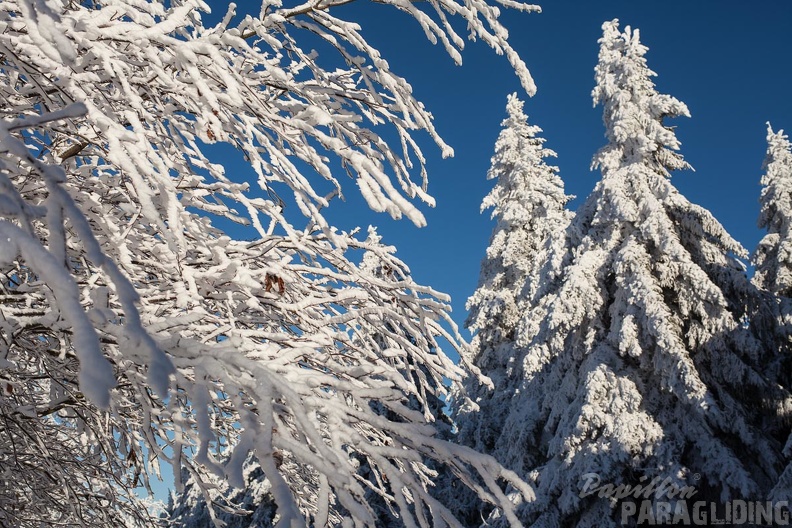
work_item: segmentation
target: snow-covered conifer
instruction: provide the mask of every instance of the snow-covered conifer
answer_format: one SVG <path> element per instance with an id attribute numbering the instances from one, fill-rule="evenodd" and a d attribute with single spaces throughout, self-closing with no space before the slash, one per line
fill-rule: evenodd
<path id="1" fill-rule="evenodd" d="M 758 224 L 760 228 L 766 229 L 767 233 L 760 242 L 754 256 L 755 271 L 754 280 L 757 286 L 775 294 L 792 298 L 792 146 L 783 131 L 774 132 L 768 122 L 767 140 L 768 144 L 767 155 L 763 166 L 765 173 L 761 180 L 762 188 L 760 199 L 761 209 Z"/>
<path id="2" fill-rule="evenodd" d="M 276 519 L 277 507 L 272 495 L 271 484 L 264 475 L 259 464 L 252 458 L 248 458 L 243 467 L 244 486 L 236 488 L 230 487 L 226 481 L 215 477 L 206 482 L 201 482 L 193 479 L 185 469 L 181 478 L 184 483 L 182 491 L 178 494 L 171 492 L 165 515 L 162 520 L 164 525 L 185 528 L 211 528 L 217 524 L 224 523 L 224 528 L 248 528 L 252 526 L 273 526 Z M 305 491 L 311 490 L 309 485 Z"/>
<path id="3" fill-rule="evenodd" d="M 474 375 L 468 378 L 456 397 L 456 416 L 459 426 L 459 441 L 488 453 L 494 452 L 509 405 L 508 398 L 520 363 L 520 351 L 517 345 L 517 328 L 523 311 L 532 305 L 534 297 L 558 277 L 560 260 L 566 252 L 566 229 L 572 215 L 564 208 L 570 197 L 566 195 L 556 167 L 546 164 L 546 158 L 555 156 L 554 152 L 544 146 L 545 140 L 537 135 L 542 131 L 539 127 L 528 124 L 522 101 L 513 93 L 507 100 L 507 117 L 503 122 L 487 177 L 495 181 L 494 187 L 482 202 L 482 211 L 491 208 L 496 223 L 481 267 L 478 287 L 467 303 L 469 315 L 465 325 L 475 333 L 467 361 L 489 379 L 492 385 L 483 385 Z"/>
<path id="4" fill-rule="evenodd" d="M 751 290 L 739 258 L 746 252 L 706 210 L 689 202 L 670 184 L 670 171 L 689 167 L 677 151 L 680 143 L 664 119 L 689 114 L 684 103 L 656 91 L 637 29 L 620 31 L 616 20 L 604 23 L 593 98 L 603 109 L 608 144 L 595 156 L 594 165 L 602 169 L 602 179 L 577 213 L 572 227 L 574 255 L 559 287 L 541 303 L 542 323 L 522 336 L 529 351 L 523 362 L 523 380 L 511 401 L 511 412 L 503 431 L 527 440 L 513 443 L 513 452 L 499 455 L 507 465 L 517 468 L 526 448 L 542 457 L 528 475 L 536 484 L 537 500 L 521 509 L 522 521 L 540 526 L 618 526 L 621 518 L 616 502 L 585 491 L 594 473 L 601 484 L 634 485 L 657 478 L 678 486 L 695 486 L 701 499 L 764 498 L 781 470 L 780 443 L 764 429 L 765 420 L 772 419 L 789 395 L 765 376 L 763 349 L 742 323 L 745 305 L 737 295 Z"/>
<path id="5" fill-rule="evenodd" d="M 762 332 L 761 336 L 775 355 L 767 366 L 782 385 L 792 389 L 792 225 L 792 145 L 782 129 L 775 133 L 768 122 L 767 131 L 767 153 L 763 166 L 765 173 L 761 180 L 759 227 L 767 231 L 754 252 L 753 261 L 756 268 L 753 282 L 768 295 L 766 301 L 754 315 L 751 322 Z M 792 434 L 789 435 L 784 451 L 790 462 L 772 492 L 772 498 L 776 500 L 792 500 Z M 781 427 L 781 432 L 790 433 L 787 420 L 787 427 Z M 792 407 L 787 412 L 792 415 Z"/>
<path id="6" fill-rule="evenodd" d="M 768 368 L 782 384 L 792 388 L 792 297 L 792 198 L 792 146 L 783 131 L 774 132 L 768 122 L 767 138 L 768 146 L 764 166 L 765 173 L 761 180 L 762 188 L 760 199 L 761 206 L 758 226 L 767 230 L 753 254 L 755 273 L 752 280 L 764 298 L 752 305 L 751 324 L 758 337 L 763 340 L 775 358 Z"/>

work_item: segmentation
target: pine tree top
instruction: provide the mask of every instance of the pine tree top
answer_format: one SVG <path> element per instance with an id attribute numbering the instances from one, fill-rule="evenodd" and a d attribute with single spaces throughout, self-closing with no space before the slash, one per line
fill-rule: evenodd
<path id="1" fill-rule="evenodd" d="M 487 177 L 496 181 L 494 187 L 483 200 L 481 210 L 492 208 L 492 216 L 497 222 L 492 234 L 486 256 L 482 263 L 478 289 L 468 301 L 469 317 L 465 325 L 474 330 L 492 327 L 496 319 L 506 335 L 516 323 L 515 302 L 536 266 L 537 255 L 551 232 L 563 231 L 570 218 L 563 206 L 572 198 L 566 195 L 557 168 L 546 163 L 545 158 L 555 157 L 556 153 L 544 146 L 545 140 L 537 135 L 543 131 L 538 126 L 530 125 L 523 109 L 523 103 L 515 93 L 507 97 L 507 116 L 502 123 L 503 128 L 497 140 Z"/>
<path id="2" fill-rule="evenodd" d="M 761 179 L 762 189 L 760 197 L 760 214 L 757 227 L 767 229 L 767 233 L 760 242 L 754 257 L 756 268 L 754 281 L 758 286 L 774 293 L 789 296 L 792 291 L 792 232 L 790 224 L 792 220 L 792 145 L 782 129 L 774 133 L 769 122 L 767 128 L 767 152 L 763 167 L 765 173 Z"/>
<path id="3" fill-rule="evenodd" d="M 763 190 L 760 197 L 762 208 L 757 227 L 769 229 L 776 232 L 781 229 L 785 218 L 788 222 L 792 209 L 792 145 L 783 130 L 774 132 L 770 123 L 767 123 L 767 153 L 762 167 L 765 173 L 761 179 Z"/>
<path id="4" fill-rule="evenodd" d="M 657 92 L 651 78 L 657 74 L 648 68 L 645 57 L 648 48 L 640 42 L 640 32 L 627 26 L 623 32 L 619 31 L 618 18 L 603 24 L 603 35 L 598 41 L 600 45 L 599 62 L 595 69 L 596 86 L 592 93 L 594 105 L 602 104 L 604 108 L 603 116 L 608 144 L 597 153 L 592 164 L 594 168 L 601 168 L 604 174 L 624 164 L 647 163 L 658 173 L 668 176 L 669 171 L 692 168 L 676 151 L 681 146 L 672 128 L 662 124 L 665 117 L 690 116 L 687 106 L 676 98 Z"/>

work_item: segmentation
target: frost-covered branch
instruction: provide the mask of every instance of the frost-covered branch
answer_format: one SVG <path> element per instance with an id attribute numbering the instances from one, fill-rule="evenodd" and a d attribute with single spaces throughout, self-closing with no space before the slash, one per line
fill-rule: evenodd
<path id="1" fill-rule="evenodd" d="M 18 401 L 0 400 L 6 416 L 30 415 L 45 446 L 64 435 L 61 447 L 109 477 L 101 489 L 109 503 L 74 498 L 96 488 L 96 475 L 77 474 L 79 490 L 41 500 L 40 511 L 59 502 L 64 520 L 87 525 L 146 524 L 131 488 L 149 486 L 164 461 L 185 469 L 207 491 L 212 477 L 242 486 L 244 461 L 255 459 L 266 476 L 282 527 L 346 519 L 359 526 L 376 524 L 371 500 L 384 504 L 405 526 L 458 525 L 430 490 L 440 467 L 504 511 L 505 517 L 517 524 L 500 486 L 507 481 L 528 497 L 531 491 L 491 459 L 440 440 L 435 426 L 446 380 L 463 375 L 439 347 L 439 336 L 460 347 L 446 297 L 411 280 L 407 267 L 373 234 L 364 239 L 329 226 L 320 209 L 343 193 L 340 171 L 347 170 L 372 208 L 424 224 L 414 199 L 431 204 L 417 133 L 427 133 L 446 154 L 452 153 L 435 131 L 429 112 L 413 97 L 411 88 L 365 40 L 358 25 L 339 16 L 332 1 L 290 5 L 264 2 L 259 17 L 246 16 L 234 24 L 234 5 L 214 28 L 201 24 L 202 1 L 28 2 L 0 1 L 0 96 L 4 101 L 0 146 L 0 374 Z M 382 2 L 409 13 L 457 59 L 464 42 L 455 28 L 458 23 L 511 61 L 527 90 L 533 90 L 529 74 L 510 46 L 496 7 L 472 0 L 426 2 L 426 11 L 408 2 Z M 210 154 L 220 142 L 236 148 L 257 174 L 255 185 L 235 182 Z M 213 215 L 253 227 L 256 240 L 239 242 L 211 225 Z M 0 457 L 18 445 L 13 427 L 0 427 Z M 27 506 L 44 492 L 31 486 L 16 501 Z M 305 37 L 323 43 L 318 52 L 301 47 Z M 507 6 L 531 11 L 534 7 L 506 1 Z"/>

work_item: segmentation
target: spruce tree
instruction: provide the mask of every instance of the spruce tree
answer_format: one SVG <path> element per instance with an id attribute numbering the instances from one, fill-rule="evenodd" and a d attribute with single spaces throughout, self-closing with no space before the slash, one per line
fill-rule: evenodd
<path id="1" fill-rule="evenodd" d="M 792 386 L 792 366 L 790 360 L 792 345 L 790 330 L 792 326 L 792 229 L 789 224 L 792 219 L 792 147 L 783 131 L 774 132 L 768 122 L 767 135 L 767 154 L 762 168 L 766 171 L 761 179 L 760 210 L 758 227 L 767 231 L 751 257 L 755 268 L 752 283 L 756 289 L 753 302 L 749 303 L 750 323 L 753 332 L 765 345 L 772 357 L 767 366 L 767 372 L 786 388 Z"/>
<path id="2" fill-rule="evenodd" d="M 470 363 L 491 381 L 492 385 L 482 385 L 476 376 L 469 377 L 457 397 L 456 408 L 460 441 L 486 453 L 493 453 L 496 448 L 508 408 L 510 395 L 509 384 L 519 366 L 520 352 L 516 343 L 520 315 L 541 288 L 558 274 L 558 263 L 554 255 L 563 253 L 557 249 L 565 240 L 564 234 L 572 216 L 564 207 L 571 197 L 566 195 L 556 167 L 547 164 L 545 159 L 557 154 L 544 146 L 545 140 L 538 136 L 540 128 L 529 124 L 523 110 L 523 103 L 514 93 L 507 99 L 507 117 L 503 122 L 487 178 L 495 181 L 494 189 L 483 199 L 482 211 L 492 208 L 492 217 L 496 222 L 485 257 L 482 261 L 478 287 L 467 303 L 469 314 L 465 324 L 475 334 L 472 340 Z"/>
<path id="3" fill-rule="evenodd" d="M 780 383 L 788 387 L 792 386 L 792 338 L 792 265 L 792 169 L 792 146 L 783 131 L 774 132 L 768 122 L 767 140 L 768 144 L 767 153 L 763 166 L 765 173 L 761 179 L 760 212 L 758 227 L 766 229 L 766 233 L 757 246 L 752 259 L 755 267 L 755 273 L 752 281 L 763 296 L 762 302 L 756 304 L 751 322 L 755 331 L 766 344 L 774 355 L 774 361 L 767 367 Z"/>
<path id="4" fill-rule="evenodd" d="M 767 140 L 768 144 L 767 154 L 763 167 L 765 174 L 761 179 L 762 189 L 760 200 L 761 209 L 758 226 L 768 231 L 760 242 L 754 256 L 756 269 L 753 281 L 757 286 L 775 294 L 792 298 L 792 146 L 783 131 L 774 132 L 768 122 Z"/>
<path id="5" fill-rule="evenodd" d="M 587 493 L 592 483 L 634 486 L 657 478 L 679 488 L 696 487 L 698 500 L 763 499 L 782 470 L 779 442 L 763 429 L 777 411 L 764 403 L 789 397 L 764 375 L 765 350 L 744 325 L 746 296 L 751 289 L 741 260 L 747 253 L 705 209 L 686 200 L 670 182 L 671 171 L 690 168 L 678 151 L 680 143 L 664 118 L 690 115 L 685 104 L 656 91 L 637 29 L 620 32 L 617 20 L 604 23 L 593 99 L 604 108 L 607 145 L 596 154 L 593 166 L 601 168 L 602 178 L 578 212 L 569 231 L 574 256 L 559 286 L 526 315 L 521 338 L 527 348 L 520 388 L 511 399 L 512 410 L 505 429 L 521 431 L 536 444 L 514 446 L 544 457 L 528 475 L 536 484 L 537 500 L 521 508 L 522 522 L 539 526 L 605 526 L 622 522 L 618 502 Z"/>
<path id="6" fill-rule="evenodd" d="M 755 266 L 754 284 L 766 293 L 766 300 L 752 319 L 753 326 L 762 330 L 764 339 L 775 355 L 767 370 L 783 385 L 788 388 L 792 386 L 792 310 L 792 214 L 792 145 L 782 129 L 775 133 L 768 122 L 767 135 L 767 153 L 763 166 L 765 173 L 761 179 L 760 212 L 758 226 L 767 230 L 752 258 Z M 773 490 L 771 497 L 776 500 L 792 500 L 792 437 L 790 435 L 784 451 L 790 463 Z M 778 426 L 782 435 L 789 432 L 789 427 L 782 422 Z M 792 415 L 792 408 L 787 408 L 786 415 Z"/>

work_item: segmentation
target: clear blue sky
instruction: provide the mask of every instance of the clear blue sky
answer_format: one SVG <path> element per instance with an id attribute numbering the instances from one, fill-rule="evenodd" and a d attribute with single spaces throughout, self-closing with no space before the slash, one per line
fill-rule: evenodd
<path id="1" fill-rule="evenodd" d="M 691 200 L 711 210 L 733 236 L 751 252 L 761 235 L 756 226 L 761 165 L 765 154 L 766 121 L 792 132 L 792 2 L 779 0 L 750 2 L 669 0 L 661 2 L 627 0 L 597 1 L 545 0 L 541 15 L 501 10 L 513 44 L 529 66 L 538 86 L 538 93 L 524 105 L 530 121 L 543 128 L 547 145 L 558 153 L 557 164 L 576 207 L 592 189 L 600 174 L 588 171 L 592 155 L 604 142 L 600 108 L 592 108 L 591 93 L 602 22 L 615 18 L 641 31 L 642 42 L 649 47 L 648 64 L 657 74 L 657 88 L 687 103 L 693 117 L 674 120 L 684 155 L 697 171 L 676 174 L 672 182 Z M 454 316 L 460 326 L 466 317 L 465 300 L 476 288 L 479 268 L 493 225 L 488 214 L 479 214 L 481 200 L 493 185 L 485 177 L 504 113 L 507 94 L 516 91 L 526 98 L 506 60 L 481 43 L 467 43 L 462 66 L 457 68 L 443 50 L 428 43 L 416 23 L 394 9 L 374 2 L 354 2 L 344 9 L 351 15 L 358 12 L 364 35 L 381 51 L 393 70 L 408 79 L 417 95 L 435 116 L 438 130 L 457 152 L 455 158 L 443 160 L 426 136 L 421 138 L 428 161 L 431 194 L 437 199 L 437 208 L 424 207 L 429 226 L 418 230 L 406 220 L 392 221 L 387 215 L 368 213 L 351 180 L 347 180 L 347 203 L 337 202 L 325 212 L 342 229 L 377 224 L 385 242 L 397 246 L 397 254 L 409 265 L 416 280 L 452 295 Z"/>

